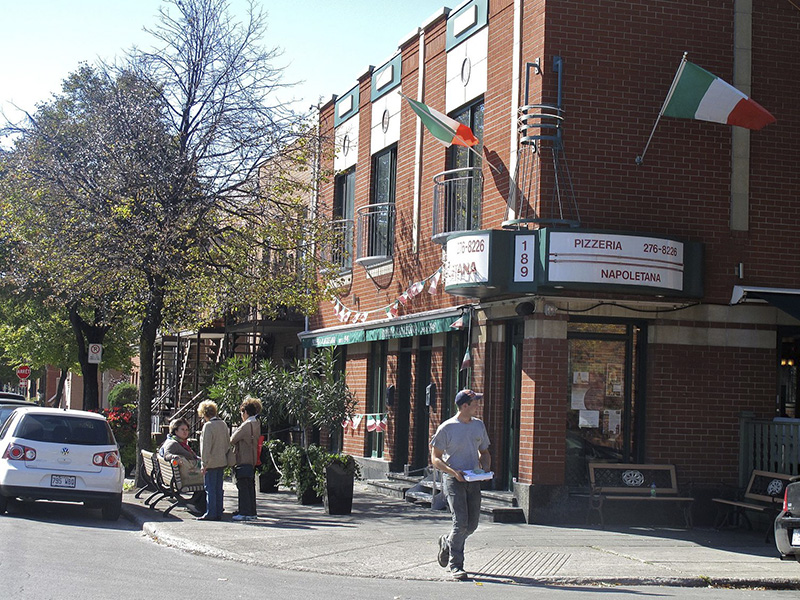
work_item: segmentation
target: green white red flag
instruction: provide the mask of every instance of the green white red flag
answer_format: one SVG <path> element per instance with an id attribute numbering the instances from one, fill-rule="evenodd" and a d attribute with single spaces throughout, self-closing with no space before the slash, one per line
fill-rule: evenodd
<path id="1" fill-rule="evenodd" d="M 688 61 L 684 59 L 679 67 L 669 93 L 662 109 L 662 115 L 673 117 L 694 119 L 733 125 L 753 130 L 758 130 L 769 124 L 776 122 L 776 118 L 760 105 L 743 93 L 715 75 Z"/>
<path id="2" fill-rule="evenodd" d="M 400 95 L 406 99 L 413 110 L 430 133 L 446 147 L 457 145 L 471 147 L 480 143 L 469 127 L 420 102 L 414 100 L 402 94 Z"/>

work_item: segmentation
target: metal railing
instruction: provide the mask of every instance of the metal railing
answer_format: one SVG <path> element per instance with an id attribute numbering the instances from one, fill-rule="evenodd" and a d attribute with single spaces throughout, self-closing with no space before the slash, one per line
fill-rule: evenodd
<path id="1" fill-rule="evenodd" d="M 391 262 L 393 254 L 394 240 L 395 206 L 392 202 L 366 205 L 357 210 L 357 243 L 356 262 L 366 267 L 372 266 L 383 263 Z"/>
<path id="2" fill-rule="evenodd" d="M 350 218 L 331 221 L 330 225 L 334 235 L 328 254 L 326 257 L 342 273 L 352 271 L 354 232 L 354 221 Z"/>
<path id="3" fill-rule="evenodd" d="M 434 195 L 432 240 L 437 243 L 444 244 L 451 233 L 476 230 L 480 229 L 481 205 L 483 186 L 482 170 L 478 167 L 468 167 L 448 170 L 434 176 Z"/>

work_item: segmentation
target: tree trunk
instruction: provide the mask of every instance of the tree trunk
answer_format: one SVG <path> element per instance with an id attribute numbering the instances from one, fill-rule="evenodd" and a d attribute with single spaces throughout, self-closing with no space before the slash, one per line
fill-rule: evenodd
<path id="1" fill-rule="evenodd" d="M 155 371 L 154 366 L 155 342 L 162 318 L 163 302 L 163 287 L 157 283 L 151 283 L 150 290 L 150 298 L 142 325 L 139 346 L 140 370 L 140 377 L 138 407 L 136 473 L 136 486 L 140 487 L 146 484 L 142 476 L 141 449 L 151 450 L 152 444 L 152 405 L 155 388 Z"/>
<path id="2" fill-rule="evenodd" d="M 55 408 L 59 408 L 63 401 L 63 393 L 66 381 L 69 371 L 68 367 L 61 367 L 56 392 L 52 398 L 46 404 Z"/>
<path id="3" fill-rule="evenodd" d="M 79 362 L 83 379 L 83 410 L 99 410 L 99 396 L 98 365 L 88 363 L 88 345 L 93 344 L 102 344 L 109 327 L 105 325 L 99 325 L 102 321 L 102 311 L 94 309 L 94 322 L 91 326 L 79 315 L 77 303 L 71 303 L 68 307 L 69 317 L 76 339 Z"/>

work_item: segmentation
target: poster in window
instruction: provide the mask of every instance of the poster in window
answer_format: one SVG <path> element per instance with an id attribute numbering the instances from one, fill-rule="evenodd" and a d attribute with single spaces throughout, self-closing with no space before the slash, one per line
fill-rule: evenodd
<path id="1" fill-rule="evenodd" d="M 618 364 L 608 364 L 606 368 L 606 396 L 617 397 L 622 396 L 623 390 L 623 380 L 622 376 L 623 370 L 622 365 Z"/>

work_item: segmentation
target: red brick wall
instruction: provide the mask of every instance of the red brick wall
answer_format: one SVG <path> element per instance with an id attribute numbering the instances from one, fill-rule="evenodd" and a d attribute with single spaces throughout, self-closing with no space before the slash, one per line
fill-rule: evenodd
<path id="1" fill-rule="evenodd" d="M 775 352 L 770 349 L 763 350 L 704 346 L 700 347 L 651 344 L 648 348 L 647 412 L 646 417 L 646 462 L 675 464 L 681 483 L 705 484 L 712 483 L 737 484 L 739 459 L 739 416 L 742 411 L 752 411 L 757 418 L 772 418 L 774 411 L 774 372 Z"/>

